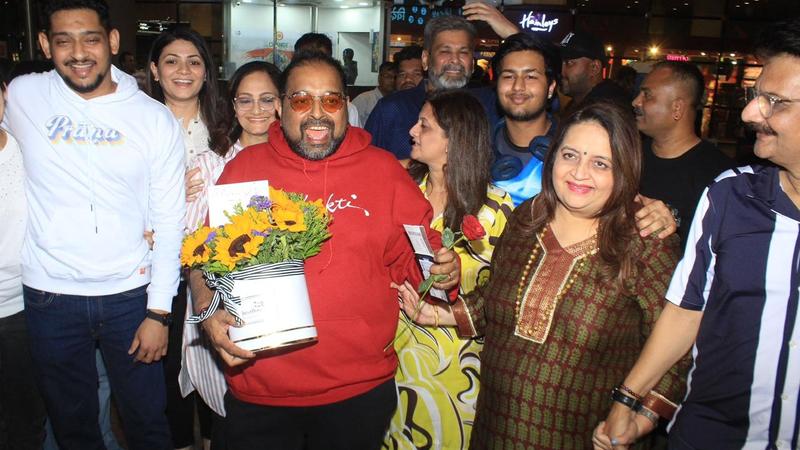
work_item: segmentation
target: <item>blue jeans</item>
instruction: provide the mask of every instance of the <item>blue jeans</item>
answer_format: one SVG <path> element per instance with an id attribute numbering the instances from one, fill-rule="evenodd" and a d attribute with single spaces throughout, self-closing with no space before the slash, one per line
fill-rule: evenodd
<path id="1" fill-rule="evenodd" d="M 112 391 L 119 408 L 129 450 L 164 450 L 172 448 L 165 413 L 165 390 L 161 362 L 146 364 L 137 362 L 128 351 L 138 327 L 145 318 L 147 294 L 145 286 L 121 293 L 101 296 L 76 296 L 41 291 L 25 286 L 24 290 L 25 308 L 31 342 L 31 351 L 38 377 L 38 381 L 59 446 L 63 450 L 104 450 L 105 446 L 98 422 L 98 375 L 95 363 L 95 349 L 98 345 L 107 368 Z"/>
<path id="2" fill-rule="evenodd" d="M 98 420 L 103 440 L 107 450 L 122 450 L 113 433 L 111 421 L 111 391 L 106 369 L 99 348 L 96 352 L 96 366 L 98 374 L 98 388 L 97 392 L 99 404 L 99 415 Z M 60 450 L 53 435 L 53 431 L 52 426 L 48 420 L 46 424 L 46 435 L 43 450 Z"/>

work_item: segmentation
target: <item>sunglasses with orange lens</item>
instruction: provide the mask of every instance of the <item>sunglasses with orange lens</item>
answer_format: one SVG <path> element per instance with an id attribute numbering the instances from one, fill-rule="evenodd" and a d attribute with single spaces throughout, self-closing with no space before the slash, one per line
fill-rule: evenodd
<path id="1" fill-rule="evenodd" d="M 312 95 L 304 91 L 298 91 L 293 94 L 284 96 L 289 102 L 291 109 L 296 112 L 301 113 L 309 111 L 313 106 L 314 100 L 319 100 L 323 109 L 329 113 L 335 113 L 341 110 L 345 104 L 345 96 L 341 93 L 327 93 L 317 96 Z"/>

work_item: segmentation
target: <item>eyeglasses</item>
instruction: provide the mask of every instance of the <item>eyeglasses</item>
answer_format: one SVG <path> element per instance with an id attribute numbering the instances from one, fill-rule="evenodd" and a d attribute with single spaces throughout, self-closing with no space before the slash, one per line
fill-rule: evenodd
<path id="1" fill-rule="evenodd" d="M 249 96 L 243 97 L 237 97 L 232 100 L 237 110 L 244 111 L 250 111 L 258 104 L 261 110 L 267 112 L 274 112 L 276 96 L 267 96 L 265 95 L 256 100 Z"/>
<path id="2" fill-rule="evenodd" d="M 300 91 L 293 94 L 284 96 L 289 102 L 291 109 L 296 112 L 301 113 L 306 112 L 312 109 L 314 100 L 319 100 L 323 109 L 329 113 L 336 113 L 344 107 L 345 103 L 345 96 L 341 93 L 327 93 L 317 96 L 312 95 L 304 91 Z"/>
<path id="3" fill-rule="evenodd" d="M 762 92 L 755 88 L 748 88 L 745 92 L 745 98 L 748 104 L 752 101 L 756 100 L 759 111 L 765 119 L 769 119 L 774 114 L 776 105 L 792 103 L 800 101 L 800 99 L 787 99 L 771 94 Z"/>

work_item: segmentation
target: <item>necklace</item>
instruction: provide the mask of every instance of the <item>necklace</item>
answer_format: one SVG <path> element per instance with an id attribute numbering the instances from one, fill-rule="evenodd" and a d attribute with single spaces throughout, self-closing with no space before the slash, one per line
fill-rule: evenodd
<path id="1" fill-rule="evenodd" d="M 517 326 L 521 326 L 521 309 L 522 303 L 526 289 L 533 280 L 531 273 L 534 263 L 541 252 L 542 243 L 548 227 L 544 227 L 537 235 L 529 257 L 519 281 L 515 306 L 515 315 Z M 543 314 L 548 317 L 552 317 L 554 310 L 564 296 L 571 288 L 580 273 L 582 273 L 586 265 L 587 257 L 596 253 L 597 249 L 595 246 L 592 250 L 578 257 L 579 259 L 562 287 L 555 296 L 555 300 L 547 303 L 546 309 Z M 518 330 L 529 337 L 546 335 L 549 329 L 549 322 L 543 323 L 537 321 L 534 323 Z"/>

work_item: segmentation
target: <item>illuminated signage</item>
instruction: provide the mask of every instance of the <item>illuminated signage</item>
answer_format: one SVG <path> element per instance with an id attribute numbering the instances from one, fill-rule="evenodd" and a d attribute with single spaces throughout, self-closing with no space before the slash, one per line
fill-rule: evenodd
<path id="1" fill-rule="evenodd" d="M 460 11 L 449 7 L 434 9 L 422 4 L 415 4 L 413 5 L 393 5 L 391 13 L 391 21 L 394 23 L 399 23 L 411 25 L 423 26 L 430 19 L 445 15 L 460 15 Z"/>
<path id="2" fill-rule="evenodd" d="M 559 24 L 559 18 L 553 18 L 548 20 L 545 13 L 536 13 L 530 10 L 528 13 L 524 14 L 522 18 L 519 22 L 520 27 L 527 30 L 551 33 L 554 27 Z"/>
<path id="3" fill-rule="evenodd" d="M 685 55 L 675 54 L 667 54 L 666 56 L 666 60 L 671 61 L 689 62 L 690 61 L 689 57 Z"/>

